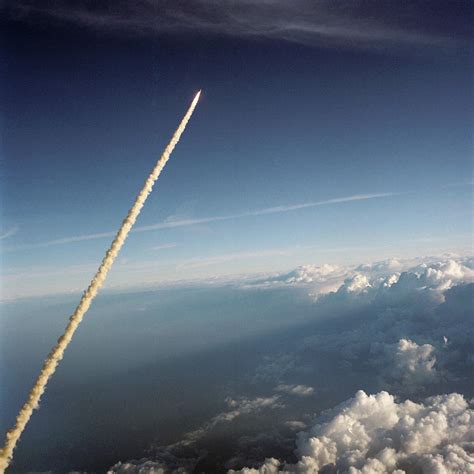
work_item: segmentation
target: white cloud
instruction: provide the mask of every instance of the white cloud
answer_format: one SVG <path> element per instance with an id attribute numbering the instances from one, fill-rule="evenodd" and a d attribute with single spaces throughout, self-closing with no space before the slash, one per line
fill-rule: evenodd
<path id="1" fill-rule="evenodd" d="M 342 293 L 351 294 L 358 294 L 367 292 L 372 286 L 367 276 L 359 273 L 357 273 L 352 277 L 347 279 L 344 284 L 339 288 L 338 292 Z"/>
<path id="2" fill-rule="evenodd" d="M 278 278 L 289 284 L 300 283 L 304 283 L 325 282 L 332 276 L 338 272 L 339 268 L 338 266 L 327 264 L 323 264 L 322 266 L 312 265 L 304 265 L 285 275 Z"/>
<path id="3" fill-rule="evenodd" d="M 333 2 L 312 2 L 301 0 L 289 3 L 281 0 L 258 1 L 250 0 L 223 3 L 216 0 L 196 0 L 189 6 L 186 2 L 170 5 L 158 0 L 139 0 L 131 4 L 121 1 L 113 1 L 113 8 L 106 2 L 93 3 L 83 2 L 43 3 L 29 0 L 21 0 L 12 4 L 9 9 L 15 17 L 48 19 L 56 22 L 77 24 L 98 30 L 139 35 L 185 34 L 196 33 L 245 38 L 264 38 L 322 47 L 335 46 L 372 48 L 410 46 L 448 46 L 463 38 L 462 29 L 451 27 L 462 19 L 449 9 L 433 8 L 430 16 L 423 16 L 423 12 L 415 3 L 395 5 L 389 2 L 373 5 L 366 3 L 362 9 L 357 3 L 341 5 Z"/>
<path id="4" fill-rule="evenodd" d="M 349 296 L 357 295 L 371 301 L 393 300 L 399 303 L 405 303 L 405 298 L 415 294 L 422 295 L 439 303 L 443 301 L 445 291 L 461 283 L 469 283 L 474 281 L 474 274 L 471 259 L 467 258 L 452 259 L 423 263 L 402 272 L 392 273 L 388 271 L 393 265 L 391 260 L 384 265 L 381 261 L 374 266 L 364 266 L 361 272 L 361 265 L 355 269 L 336 292 L 328 296 L 332 298 L 341 297 L 345 299 Z M 397 261 L 397 266 L 402 267 L 401 263 Z M 375 266 L 375 271 L 372 275 L 372 270 Z M 386 270 L 381 272 L 385 266 Z"/>
<path id="5" fill-rule="evenodd" d="M 429 384 L 441 382 L 443 377 L 466 377 L 466 362 L 473 353 L 469 340 L 473 337 L 472 289 L 469 285 L 474 281 L 471 258 L 450 259 L 415 265 L 406 271 L 384 274 L 352 273 L 336 292 L 318 296 L 315 305 L 315 312 L 320 318 L 328 321 L 337 318 L 339 330 L 321 337 L 317 334 L 307 336 L 304 347 L 314 347 L 314 351 L 332 351 L 352 367 L 356 366 L 377 371 L 383 381 L 382 386 L 405 394 L 418 392 Z"/>
<path id="6" fill-rule="evenodd" d="M 352 266 L 344 266 L 325 263 L 320 265 L 310 264 L 302 265 L 291 271 L 269 275 L 251 282 L 247 282 L 246 286 L 273 287 L 279 285 L 285 285 L 306 286 L 312 289 L 312 293 L 316 296 L 334 293 L 341 295 L 351 295 L 366 294 L 371 298 L 382 290 L 392 287 L 392 292 L 396 288 L 405 292 L 410 289 L 430 289 L 439 294 L 448 289 L 460 283 L 474 281 L 474 266 L 470 257 L 449 256 L 445 257 L 429 257 L 413 259 L 404 259 L 390 258 L 386 260 Z"/>
<path id="7" fill-rule="evenodd" d="M 218 423 L 222 421 L 231 421 L 237 417 L 242 415 L 246 415 L 266 408 L 282 408 L 283 406 L 281 402 L 279 402 L 279 396 L 274 396 L 270 397 L 258 397 L 254 399 L 250 399 L 244 398 L 236 400 L 229 397 L 226 401 L 231 410 L 227 412 L 224 412 L 218 415 L 212 420 L 212 424 Z"/>
<path id="8" fill-rule="evenodd" d="M 353 474 L 361 473 L 403 473 L 407 472 L 440 473 L 474 472 L 473 444 L 474 440 L 474 412 L 462 396 L 455 393 L 428 398 L 422 403 L 415 403 L 409 400 L 399 403 L 388 392 L 381 392 L 371 396 L 360 390 L 354 397 L 318 418 L 310 431 L 298 434 L 297 445 L 298 463 L 285 465 L 273 458 L 269 459 L 258 469 L 245 468 L 240 471 L 230 471 L 250 474 L 287 472 L 316 473 L 326 466 L 337 472 Z"/>
<path id="9" fill-rule="evenodd" d="M 309 305 L 311 319 L 305 319 L 305 325 L 289 332 L 277 347 L 267 344 L 262 345 L 262 357 L 246 376 L 246 381 L 260 390 L 273 388 L 279 393 L 274 397 L 227 399 L 228 409 L 220 412 L 196 430 L 186 434 L 176 446 L 204 446 L 217 433 L 225 432 L 224 426 L 247 414 L 261 432 L 244 434 L 243 443 L 236 442 L 226 467 L 236 469 L 243 465 L 261 466 L 240 471 L 248 474 L 285 472 L 314 473 L 330 464 L 323 472 L 367 473 L 437 472 L 442 473 L 474 472 L 474 433 L 472 428 L 473 414 L 463 396 L 455 393 L 427 398 L 420 404 L 420 396 L 457 391 L 469 395 L 472 386 L 470 368 L 474 359 L 472 344 L 474 333 L 472 302 L 474 259 L 452 256 L 444 258 L 430 258 L 407 261 L 399 259 L 348 267 L 307 265 L 266 279 L 269 285 L 278 284 L 292 295 L 293 289 L 310 291 L 319 285 L 337 280 L 342 281 L 336 291 L 318 297 Z M 359 391 L 354 397 L 311 422 L 311 411 L 320 409 L 329 395 L 339 403 L 345 393 L 353 393 L 359 388 L 378 394 L 372 395 Z M 278 418 L 277 428 L 259 423 L 256 412 L 285 407 Z M 298 463 L 286 464 L 276 458 L 282 455 L 288 462 L 293 443 L 288 438 L 312 425 L 311 430 L 298 434 L 296 442 Z M 258 289 L 264 280 L 254 280 Z M 318 382 L 318 390 L 311 389 Z"/>
<path id="10" fill-rule="evenodd" d="M 300 269 L 267 278 L 268 285 L 300 286 L 315 296 L 311 326 L 294 340 L 284 356 L 293 364 L 287 367 L 268 358 L 267 371 L 259 366 L 255 371 L 255 381 L 280 383 L 291 373 L 293 380 L 297 373 L 302 382 L 310 385 L 315 382 L 307 374 L 315 374 L 314 361 L 323 357 L 329 363 L 348 371 L 349 379 L 360 373 L 361 383 L 369 384 L 370 389 L 386 389 L 403 395 L 434 393 L 435 388 L 446 390 L 449 384 L 455 383 L 460 391 L 467 382 L 467 365 L 474 357 L 472 342 L 474 335 L 474 323 L 472 305 L 473 260 L 468 257 L 452 257 L 444 259 L 395 260 L 345 268 L 335 268 L 334 273 L 320 271 L 317 266 L 311 277 L 295 278 L 287 284 L 288 276 L 302 274 Z M 335 282 L 344 280 L 335 291 L 321 294 L 321 287 L 331 281 Z M 257 286 L 261 287 L 263 280 L 257 280 Z"/>
<path id="11" fill-rule="evenodd" d="M 237 471 L 233 470 L 229 470 L 228 473 L 256 474 L 277 474 L 281 472 L 280 469 L 281 464 L 280 461 L 274 458 L 267 458 L 264 463 L 258 468 L 249 468 L 245 467 Z"/>
<path id="12" fill-rule="evenodd" d="M 300 431 L 306 428 L 307 427 L 306 423 L 298 420 L 289 420 L 284 423 L 285 425 L 286 426 L 292 430 L 296 431 Z"/>
<path id="13" fill-rule="evenodd" d="M 234 421 L 235 419 L 244 415 L 248 415 L 262 410 L 269 409 L 283 408 L 285 406 L 280 402 L 280 398 L 277 394 L 271 397 L 258 397 L 253 399 L 245 398 L 234 399 L 229 397 L 226 400 L 229 410 L 219 413 L 199 428 L 184 435 L 183 440 L 169 447 L 178 446 L 189 445 L 194 443 L 213 430 L 217 426 L 223 423 L 228 423 Z"/>
<path id="14" fill-rule="evenodd" d="M 245 288 L 272 288 L 288 286 L 295 286 L 306 287 L 311 290 L 311 294 L 315 296 L 321 294 L 325 294 L 338 289 L 351 269 L 332 264 L 324 264 L 320 265 L 306 264 L 288 272 L 279 273 L 268 275 L 245 283 Z"/>
<path id="15" fill-rule="evenodd" d="M 306 397 L 311 396 L 314 392 L 314 388 L 301 384 L 297 385 L 279 384 L 275 390 L 279 392 L 302 397 Z"/>
<path id="16" fill-rule="evenodd" d="M 107 471 L 107 474 L 117 473 L 118 474 L 185 474 L 189 473 L 192 466 L 186 467 L 178 467 L 174 468 L 162 462 L 153 461 L 146 459 L 142 459 L 137 461 L 129 461 L 124 463 L 120 462 L 116 464 Z"/>
<path id="17" fill-rule="evenodd" d="M 419 345 L 408 339 L 400 339 L 394 350 L 393 356 L 394 360 L 393 375 L 396 379 L 400 380 L 402 384 L 411 384 L 420 385 L 435 380 L 437 375 L 435 368 L 436 358 L 434 354 L 435 348 L 430 344 Z"/>
<path id="18" fill-rule="evenodd" d="M 398 394 L 417 394 L 424 393 L 443 380 L 445 374 L 437 370 L 436 347 L 429 343 L 419 344 L 407 338 L 402 338 L 396 343 L 384 343 L 380 341 L 374 341 L 371 345 L 371 351 L 372 359 L 370 364 L 375 371 L 382 387 Z M 447 356 L 445 342 L 441 337 L 438 342 L 438 350 L 443 357 Z"/>
<path id="19" fill-rule="evenodd" d="M 358 266 L 355 270 L 361 272 L 369 272 L 372 274 L 400 271 L 403 267 L 403 262 L 395 258 L 391 258 L 387 260 L 370 263 L 365 263 Z"/>

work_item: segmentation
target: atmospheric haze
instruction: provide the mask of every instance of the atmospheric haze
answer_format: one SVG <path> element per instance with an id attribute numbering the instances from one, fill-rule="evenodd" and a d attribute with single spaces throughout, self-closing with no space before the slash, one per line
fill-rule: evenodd
<path id="1" fill-rule="evenodd" d="M 471 444 L 473 437 L 471 400 L 474 394 L 470 371 L 474 360 L 472 294 L 474 287 L 474 259 L 450 256 L 445 258 L 395 259 L 356 265 L 305 265 L 288 272 L 229 280 L 187 283 L 132 293 L 105 292 L 92 307 L 89 322 L 81 327 L 50 390 L 50 395 L 28 430 L 11 466 L 12 472 L 47 471 L 52 465 L 56 471 L 152 473 L 157 472 L 223 472 L 227 470 L 259 469 L 263 472 L 313 472 L 333 466 L 341 472 L 468 472 L 473 462 Z M 14 411 L 17 399 L 34 373 L 34 365 L 49 344 L 49 335 L 59 330 L 70 296 L 10 303 L 1 321 L 5 334 L 5 403 L 0 418 Z M 20 336 L 25 350 L 20 352 L 15 342 Z M 34 311 L 41 317 L 30 318 Z"/>

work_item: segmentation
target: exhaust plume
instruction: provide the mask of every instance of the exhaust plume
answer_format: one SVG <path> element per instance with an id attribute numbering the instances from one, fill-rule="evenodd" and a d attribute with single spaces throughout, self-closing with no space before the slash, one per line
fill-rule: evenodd
<path id="1" fill-rule="evenodd" d="M 63 334 L 48 356 L 34 385 L 30 392 L 27 400 L 17 416 L 15 425 L 7 432 L 4 446 L 0 450 L 0 474 L 3 474 L 11 461 L 14 449 L 34 410 L 38 408 L 40 399 L 46 388 L 47 383 L 55 371 L 67 347 L 71 341 L 76 330 L 95 297 L 105 281 L 106 277 L 127 237 L 156 181 L 185 129 L 193 113 L 199 99 L 201 91 L 199 91 L 195 97 L 170 141 L 140 191 L 105 255 L 100 266 L 87 289 L 84 293 Z"/>

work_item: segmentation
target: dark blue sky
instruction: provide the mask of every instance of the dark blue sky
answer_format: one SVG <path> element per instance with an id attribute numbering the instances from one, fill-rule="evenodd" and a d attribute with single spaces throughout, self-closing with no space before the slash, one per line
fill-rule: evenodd
<path id="1" fill-rule="evenodd" d="M 136 284 L 149 281 L 276 269 L 307 262 L 316 263 L 469 250 L 472 203 L 472 64 L 469 55 L 467 30 L 472 14 L 469 2 L 453 2 L 450 7 L 434 2 L 431 9 L 416 1 L 397 10 L 389 1 L 386 11 L 364 2 L 337 11 L 322 2 L 323 16 L 301 1 L 301 15 L 277 1 L 270 13 L 250 2 L 252 13 L 213 2 L 195 2 L 195 11 L 178 2 L 174 9 L 166 2 L 156 2 L 152 12 L 118 3 L 114 8 L 91 7 L 77 2 L 61 9 L 49 2 L 21 2 L 8 10 L 10 20 L 5 29 L 3 59 L 2 255 L 5 293 L 36 294 L 75 289 L 85 283 L 110 240 L 109 233 L 115 230 L 198 88 L 204 91 L 196 113 L 137 223 L 139 227 L 186 219 L 196 223 L 133 233 L 113 276 L 116 284 Z M 344 202 L 307 205 L 344 197 Z"/>

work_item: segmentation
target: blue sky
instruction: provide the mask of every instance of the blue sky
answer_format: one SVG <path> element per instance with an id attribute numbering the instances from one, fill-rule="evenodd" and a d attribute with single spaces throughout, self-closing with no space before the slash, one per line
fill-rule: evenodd
<path id="1" fill-rule="evenodd" d="M 210 30 L 203 21 L 187 32 L 161 30 L 137 34 L 118 29 L 101 29 L 80 11 L 64 16 L 62 12 L 41 12 L 40 22 L 17 20 L 7 30 L 3 63 L 5 111 L 3 118 L 1 254 L 4 297 L 80 290 L 88 281 L 135 196 L 198 88 L 204 91 L 196 113 L 146 205 L 112 273 L 111 285 L 133 285 L 162 280 L 207 277 L 290 268 L 303 263 L 346 262 L 449 252 L 470 253 L 472 223 L 472 155 L 471 68 L 461 22 L 453 29 L 440 7 L 417 28 L 387 25 L 388 13 L 379 14 L 380 25 L 371 25 L 362 43 L 351 29 L 326 34 L 328 42 L 304 39 L 296 24 L 294 37 L 249 35 L 247 31 Z M 22 3 L 27 18 L 35 13 Z M 143 27 L 143 17 L 131 15 Z"/>
<path id="2" fill-rule="evenodd" d="M 289 462 L 288 468 L 317 470 L 329 461 L 335 469 L 468 470 L 468 401 L 474 398 L 469 368 L 472 361 L 474 258 L 472 254 L 472 1 L 458 1 L 208 0 L 104 0 L 100 2 L 19 0 L 6 6 L 0 66 L 1 99 L 0 198 L 0 360 L 2 433 L 10 426 L 35 375 L 98 266 L 119 225 L 197 91 L 203 90 L 197 109 L 111 271 L 102 294 L 95 300 L 15 451 L 12 471 L 115 472 L 179 466 L 204 473 L 260 465 L 268 457 Z M 79 312 L 70 323 L 73 332 L 81 317 Z M 433 437 L 419 430 L 431 425 Z M 341 413 L 350 423 L 339 423 Z"/>

